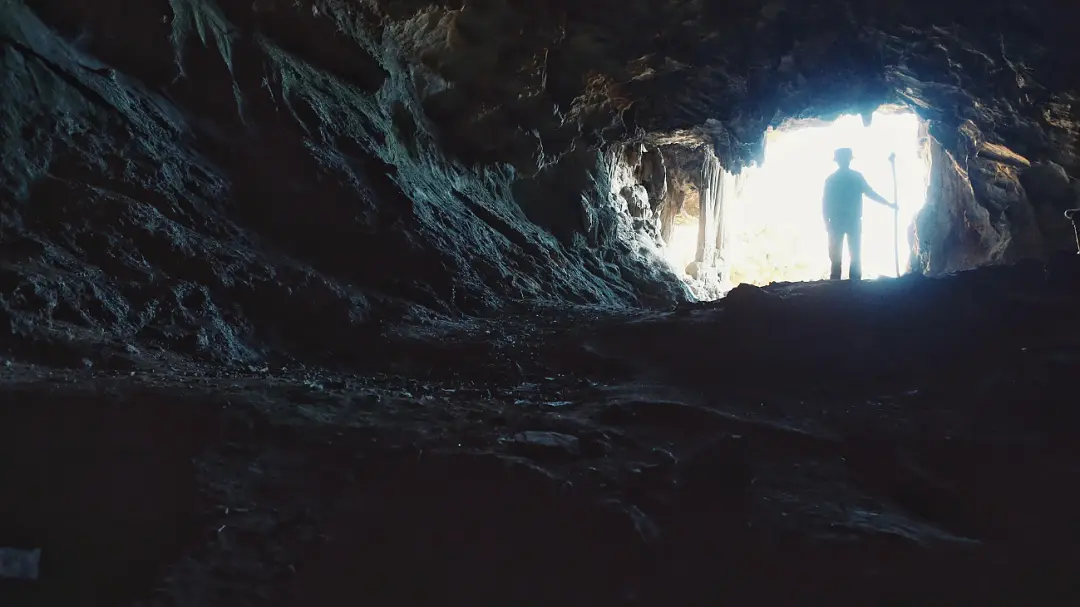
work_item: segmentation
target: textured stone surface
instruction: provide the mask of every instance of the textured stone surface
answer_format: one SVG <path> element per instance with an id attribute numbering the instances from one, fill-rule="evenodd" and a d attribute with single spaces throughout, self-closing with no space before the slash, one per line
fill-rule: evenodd
<path id="1" fill-rule="evenodd" d="M 610 206 L 604 155 L 585 150 L 530 198 L 514 169 L 504 164 L 468 167 L 446 156 L 431 135 L 412 69 L 398 61 L 391 37 L 370 29 L 359 9 L 275 3 L 191 2 L 150 4 L 136 12 L 120 11 L 118 3 L 76 9 L 64 3 L 3 3 L 0 36 L 3 46 L 0 126 L 4 135 L 2 179 L 2 333 L 26 356 L 36 349 L 67 350 L 73 365 L 81 363 L 80 342 L 106 343 L 123 355 L 123 344 L 133 341 L 221 360 L 250 361 L 272 349 L 365 356 L 358 344 L 377 335 L 379 321 L 491 310 L 520 302 L 619 305 L 639 302 L 672 303 L 685 297 L 675 277 L 631 245 L 633 226 Z M 598 217 L 592 239 L 583 237 L 582 214 Z M 559 205 L 576 198 L 578 208 L 568 226 Z"/>

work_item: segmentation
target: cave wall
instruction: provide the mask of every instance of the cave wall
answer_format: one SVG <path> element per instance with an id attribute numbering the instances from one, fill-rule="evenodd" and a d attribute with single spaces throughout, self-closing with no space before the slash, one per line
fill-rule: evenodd
<path id="1" fill-rule="evenodd" d="M 702 167 L 709 149 L 706 145 L 691 146 L 680 144 L 668 144 L 657 148 L 664 157 L 667 177 L 665 196 L 660 202 L 661 228 L 661 236 L 666 244 L 671 242 L 676 216 L 683 213 L 693 217 L 698 217 L 700 212 L 700 194 Z"/>
<path id="2" fill-rule="evenodd" d="M 543 188 L 569 175 L 571 188 L 521 195 L 526 176 L 506 162 L 463 164 L 434 134 L 424 96 L 441 86 L 402 61 L 399 41 L 360 5 L 336 2 L 301 3 L 176 0 L 141 3 L 137 9 L 117 1 L 88 4 L 8 0 L 0 4 L 0 153 L 0 335 L 28 356 L 63 351 L 76 366 L 87 343 L 109 337 L 120 354 L 133 342 L 228 361 L 255 361 L 277 346 L 318 355 L 375 356 L 369 345 L 385 323 L 444 314 L 479 313 L 522 303 L 667 304 L 686 298 L 677 278 L 613 234 L 600 235 L 602 223 L 619 224 L 607 196 L 611 177 L 604 153 L 585 149 L 549 165 Z M 584 239 L 588 214 L 609 219 L 592 221 L 594 241 Z M 544 200 L 556 210 L 546 217 L 535 200 Z"/>
<path id="3" fill-rule="evenodd" d="M 1076 245 L 1075 234 L 1070 221 L 1061 221 L 1067 210 L 1080 206 L 1080 180 L 1072 176 L 1061 166 L 1049 160 L 1035 164 L 1029 168 L 1017 172 L 1015 183 L 1021 187 L 1030 205 L 1031 211 L 1022 219 L 1032 225 L 1033 239 L 1041 235 L 1042 247 L 1038 251 L 1038 257 L 1044 258 L 1054 251 L 1072 250 Z M 1037 240 L 1033 246 L 1039 246 Z"/>
<path id="4" fill-rule="evenodd" d="M 666 163 L 663 155 L 657 148 L 637 143 L 612 145 L 612 153 L 608 171 L 612 178 L 613 189 L 616 187 L 621 209 L 625 205 L 626 212 L 633 220 L 634 229 L 659 242 L 662 229 L 661 224 L 662 207 L 667 198 L 668 179 Z"/>
<path id="5" fill-rule="evenodd" d="M 1075 248 L 1075 239 L 1071 225 L 1064 217 L 1064 211 L 1080 202 L 1080 182 L 1070 177 L 1063 167 L 1049 160 L 1034 163 L 1004 145 L 988 142 L 975 124 L 969 120 L 959 128 L 953 149 L 949 150 L 936 138 L 930 138 L 931 168 L 926 205 L 916 219 L 912 269 L 927 274 L 937 274 L 973 268 L 988 264 L 1011 263 L 1023 259 L 1046 259 L 1055 252 Z"/>
<path id="6" fill-rule="evenodd" d="M 994 222 L 985 207 L 978 203 L 970 180 L 964 167 L 960 166 L 952 155 L 937 140 L 930 143 L 931 155 L 931 169 L 928 187 L 928 200 L 915 222 L 915 254 L 918 264 L 912 269 L 927 274 L 937 274 L 965 269 L 985 264 L 1003 261 L 1008 242 L 1008 233 L 1000 221 Z"/>
<path id="7" fill-rule="evenodd" d="M 635 260 L 643 270 L 640 275 L 648 277 L 650 271 L 672 280 L 679 290 L 679 297 L 689 299 L 694 296 L 663 259 L 662 217 L 664 204 L 668 199 L 668 180 L 666 163 L 662 154 L 657 148 L 637 143 L 609 145 L 604 154 L 604 168 L 598 172 L 607 179 L 597 184 L 599 192 L 607 192 L 607 202 L 601 200 L 589 206 L 611 216 L 616 227 L 614 243 L 624 251 L 624 259 Z M 644 281 L 637 286 L 648 291 L 657 288 Z"/>

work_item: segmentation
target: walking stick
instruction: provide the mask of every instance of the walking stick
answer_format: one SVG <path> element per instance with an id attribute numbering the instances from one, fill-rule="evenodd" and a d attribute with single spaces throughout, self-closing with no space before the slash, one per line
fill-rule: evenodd
<path id="1" fill-rule="evenodd" d="M 900 277 L 899 246 L 899 219 L 898 196 L 898 187 L 896 163 L 896 152 L 890 154 L 889 159 L 892 171 L 893 183 L 894 239 L 894 263 L 896 276 Z"/>
<path id="2" fill-rule="evenodd" d="M 1080 255 L 1080 226 L 1078 226 L 1078 220 L 1080 220 L 1080 208 L 1076 209 L 1071 209 L 1064 212 L 1065 217 L 1072 222 L 1074 229 L 1074 233 L 1077 245 L 1078 253 Z"/>

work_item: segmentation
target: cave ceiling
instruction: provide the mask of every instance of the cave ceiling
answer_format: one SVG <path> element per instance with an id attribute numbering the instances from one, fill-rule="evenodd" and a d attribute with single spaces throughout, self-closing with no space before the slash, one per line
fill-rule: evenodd
<path id="1" fill-rule="evenodd" d="M 868 114 L 885 102 L 907 105 L 932 123 L 932 134 L 952 149 L 957 128 L 971 121 L 984 141 L 1007 144 L 1024 156 L 1050 159 L 1070 169 L 1075 167 L 1077 75 L 1070 67 L 1080 54 L 1071 42 L 1063 3 L 952 0 L 930 3 L 829 0 L 811 2 L 742 0 L 724 3 L 669 0 L 562 2 L 485 1 L 464 3 L 372 2 L 373 15 L 383 21 L 406 53 L 430 70 L 428 112 L 444 137 L 454 140 L 461 153 L 475 160 L 508 160 L 523 170 L 554 161 L 571 148 L 639 137 L 660 144 L 714 144 L 719 157 L 734 170 L 760 157 L 764 130 L 788 118 L 830 118 L 846 112 Z"/>

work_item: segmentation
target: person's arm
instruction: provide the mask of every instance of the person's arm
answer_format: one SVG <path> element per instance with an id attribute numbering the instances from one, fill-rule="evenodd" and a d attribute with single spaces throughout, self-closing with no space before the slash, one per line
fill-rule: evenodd
<path id="1" fill-rule="evenodd" d="M 862 177 L 863 187 L 863 194 L 867 197 L 890 208 L 896 208 L 896 204 L 889 201 L 872 189 L 864 177 Z"/>

